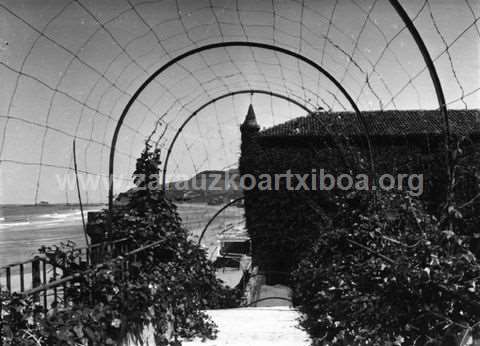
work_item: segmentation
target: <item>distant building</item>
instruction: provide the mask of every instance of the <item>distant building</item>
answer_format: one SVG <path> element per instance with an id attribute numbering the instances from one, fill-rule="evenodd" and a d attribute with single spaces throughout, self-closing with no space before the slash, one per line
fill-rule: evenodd
<path id="1" fill-rule="evenodd" d="M 261 174 L 284 173 L 288 170 L 302 174 L 311 173 L 313 169 L 322 169 L 333 174 L 349 173 L 354 175 L 358 173 L 371 173 L 367 142 L 363 126 L 354 113 L 343 112 L 335 113 L 319 112 L 260 131 L 252 105 L 240 129 L 242 137 L 239 169 L 242 175 L 253 174 L 259 183 Z M 329 214 L 335 211 L 336 207 L 330 198 L 331 191 L 288 191 L 284 188 L 277 191 L 261 191 L 257 189 L 244 191 L 247 228 L 252 238 L 253 263 L 266 273 L 268 283 L 283 283 L 287 272 L 294 268 L 301 257 L 301 252 L 309 246 L 316 233 L 329 223 Z M 433 210 L 444 200 L 445 192 L 443 119 L 439 111 L 411 111 L 361 112 L 369 131 L 377 175 L 388 173 L 393 175 L 401 173 L 424 174 L 424 192 L 422 196 Z M 480 111 L 449 111 L 450 131 L 456 137 L 468 136 L 476 151 L 480 153 Z M 463 188 L 466 194 L 480 193 L 480 187 L 471 185 Z"/>

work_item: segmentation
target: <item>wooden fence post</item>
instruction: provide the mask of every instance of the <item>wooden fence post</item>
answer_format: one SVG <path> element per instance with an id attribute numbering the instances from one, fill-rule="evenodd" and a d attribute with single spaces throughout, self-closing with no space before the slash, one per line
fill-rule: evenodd
<path id="1" fill-rule="evenodd" d="M 32 289 L 37 287 L 41 285 L 40 263 L 40 259 L 36 257 L 35 257 L 33 261 L 32 262 Z M 39 294 L 35 294 L 34 297 L 34 301 L 37 302 L 39 301 Z"/>

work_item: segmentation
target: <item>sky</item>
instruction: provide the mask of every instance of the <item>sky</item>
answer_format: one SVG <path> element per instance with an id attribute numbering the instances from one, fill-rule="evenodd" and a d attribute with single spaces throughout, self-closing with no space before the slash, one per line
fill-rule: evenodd
<path id="1" fill-rule="evenodd" d="M 79 177 L 87 186 L 82 186 L 84 201 L 91 203 L 107 201 L 106 177 L 111 140 L 116 123 L 130 97 L 152 73 L 173 58 L 194 48 L 216 42 L 243 41 L 266 43 L 296 52 L 316 62 L 340 82 L 361 110 L 384 109 L 437 109 L 438 105 L 433 86 L 417 47 L 388 0 L 261 0 L 188 0 L 0 0 L 0 167 L 0 203 L 75 202 L 72 141 L 76 140 Z M 163 158 L 177 131 L 193 112 L 211 99 L 227 93 L 252 89 L 275 92 L 296 100 L 313 110 L 319 107 L 335 111 L 352 111 L 352 107 L 341 92 L 323 75 L 307 63 L 281 53 L 259 48 L 231 47 L 213 49 L 189 56 L 169 68 L 148 85 L 128 112 L 117 143 L 115 159 L 116 193 L 126 188 L 138 156 L 149 136 L 161 146 Z M 473 0 L 402 0 L 402 4 L 414 21 L 435 62 L 449 107 L 453 109 L 480 108 L 479 78 L 480 4 Z M 239 126 L 251 102 L 254 106 L 260 126 L 268 127 L 305 114 L 303 109 L 281 98 L 255 93 L 227 97 L 206 107 L 185 125 L 173 148 L 167 176 L 169 181 L 190 176 L 203 170 L 233 167 L 238 163 L 240 139 Z"/>

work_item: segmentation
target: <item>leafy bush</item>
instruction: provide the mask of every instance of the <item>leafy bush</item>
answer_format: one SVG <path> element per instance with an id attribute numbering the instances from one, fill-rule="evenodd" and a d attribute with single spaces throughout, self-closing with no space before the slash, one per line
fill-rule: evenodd
<path id="1" fill-rule="evenodd" d="M 129 199 L 127 204 L 114 210 L 112 221 L 114 239 L 129 237 L 130 249 L 148 247 L 129 257 L 128 263 L 121 257 L 104 259 L 104 264 L 90 269 L 89 273 L 81 276 L 66 289 L 67 300 L 59 304 L 55 303 L 46 312 L 30 298 L 26 299 L 18 295 L 3 295 L 2 300 L 3 307 L 2 338 L 4 345 L 76 345 L 89 343 L 95 345 L 116 345 L 130 337 L 140 343 L 145 326 L 153 326 L 157 345 L 180 345 L 179 338 L 190 338 L 196 336 L 203 338 L 214 338 L 216 333 L 215 325 L 202 310 L 212 308 L 237 306 L 240 298 L 240 292 L 223 286 L 215 276 L 215 268 L 206 256 L 205 250 L 188 238 L 187 232 L 181 225 L 181 220 L 173 204 L 165 198 L 163 192 L 153 186 L 154 175 L 158 175 L 159 151 L 150 152 L 148 144 L 137 164 L 136 175 L 143 174 L 145 179 L 134 178 L 138 188 L 128 193 Z M 64 269 L 64 274 L 84 273 L 86 264 L 78 265 L 78 253 L 71 243 L 62 246 L 42 247 L 41 251 L 52 262 Z M 108 213 L 104 211 L 103 220 L 106 226 Z M 152 243 L 157 245 L 149 248 Z"/>
<path id="2" fill-rule="evenodd" d="M 433 344 L 442 339 L 444 345 L 455 345 L 458 339 L 466 340 L 472 336 L 477 337 L 480 318 L 480 294 L 476 283 L 480 277 L 480 266 L 475 255 L 469 250 L 473 236 L 446 228 L 440 221 L 425 212 L 421 203 L 404 195 L 389 193 L 381 194 L 377 206 L 358 192 L 338 200 L 340 212 L 332 221 L 331 227 L 319 230 L 319 236 L 309 255 L 303 259 L 294 274 L 294 302 L 304 314 L 301 324 L 312 337 L 313 345 L 418 345 Z"/>

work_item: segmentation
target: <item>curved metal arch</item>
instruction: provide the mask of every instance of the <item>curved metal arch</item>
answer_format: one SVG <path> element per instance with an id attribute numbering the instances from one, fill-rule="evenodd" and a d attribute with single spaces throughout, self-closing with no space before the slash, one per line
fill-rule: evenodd
<path id="1" fill-rule="evenodd" d="M 398 0 L 388 0 L 402 20 L 412 36 L 417 46 L 421 53 L 433 83 L 439 105 L 440 112 L 444 120 L 445 142 L 445 161 L 447 168 L 447 173 L 449 181 L 452 179 L 452 172 L 450 152 L 451 142 L 450 126 L 448 116 L 448 112 L 443 89 L 441 82 L 429 51 L 415 25 L 403 7 Z M 449 182 L 449 188 L 447 198 L 447 202 L 449 202 L 451 198 L 450 194 L 451 192 L 451 185 Z"/>
<path id="2" fill-rule="evenodd" d="M 226 209 L 232 205 L 242 200 L 244 200 L 244 197 L 243 196 L 235 199 L 226 204 L 215 213 L 209 220 L 202 231 L 200 235 L 198 240 L 198 244 L 200 244 L 202 240 L 204 235 L 208 229 L 208 228 L 213 221 Z"/>
<path id="3" fill-rule="evenodd" d="M 252 302 L 242 305 L 240 306 L 243 307 L 251 307 L 258 303 L 269 300 L 282 300 L 291 303 L 293 302 L 291 298 L 287 298 L 279 296 L 271 296 L 273 297 L 268 297 L 262 298 L 255 300 Z"/>
<path id="4" fill-rule="evenodd" d="M 290 97 L 277 93 L 259 89 L 246 89 L 227 93 L 219 96 L 210 100 L 199 107 L 192 113 L 187 118 L 178 129 L 169 145 L 164 163 L 163 169 L 162 186 L 163 190 L 165 190 L 166 184 L 166 176 L 168 165 L 169 159 L 174 146 L 180 134 L 189 122 L 201 111 L 210 105 L 222 99 L 232 96 L 240 94 L 264 94 L 280 98 L 291 102 L 304 110 L 308 113 L 313 113 L 310 109 L 304 105 Z"/>
<path id="5" fill-rule="evenodd" d="M 412 36 L 417 46 L 421 53 L 433 83 L 439 105 L 439 107 L 445 122 L 445 133 L 448 139 L 450 138 L 450 129 L 445 98 L 443 90 L 437 71 L 427 47 L 415 25 L 403 7 L 398 0 L 389 0 L 391 4 L 394 8 L 402 20 Z"/>
<path id="6" fill-rule="evenodd" d="M 170 60 L 158 69 L 144 81 L 132 96 L 124 108 L 117 122 L 112 139 L 109 161 L 109 194 L 108 198 L 109 206 L 109 215 L 111 215 L 113 206 L 113 178 L 115 151 L 118 136 L 124 120 L 134 102 L 149 84 L 163 72 L 173 65 L 185 58 L 207 50 L 229 47 L 251 47 L 275 51 L 293 57 L 306 63 L 314 68 L 322 74 L 335 85 L 349 102 L 355 112 L 358 119 L 363 126 L 369 153 L 370 163 L 372 174 L 376 177 L 372 147 L 368 127 L 359 109 L 354 100 L 351 96 L 338 80 L 326 70 L 314 61 L 301 54 L 288 49 L 269 44 L 256 42 L 236 41 L 224 42 L 209 44 L 190 50 Z"/>

